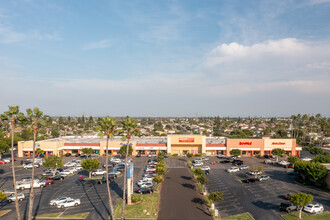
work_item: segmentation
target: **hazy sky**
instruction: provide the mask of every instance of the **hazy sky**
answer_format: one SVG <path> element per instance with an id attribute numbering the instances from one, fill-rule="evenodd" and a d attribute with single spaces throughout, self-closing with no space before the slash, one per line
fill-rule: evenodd
<path id="1" fill-rule="evenodd" d="M 54 115 L 137 116 L 286 116 L 300 113 L 330 115 L 330 0 L 276 0 L 270 1 L 236 0 L 140 0 L 96 1 L 0 0 L 0 112 L 7 110 L 9 105 L 19 105 L 22 110 L 37 106 L 48 115 Z"/>

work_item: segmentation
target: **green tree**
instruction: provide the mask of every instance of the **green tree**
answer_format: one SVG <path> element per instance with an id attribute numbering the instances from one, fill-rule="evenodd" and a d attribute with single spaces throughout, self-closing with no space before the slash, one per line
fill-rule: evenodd
<path id="1" fill-rule="evenodd" d="M 14 132 L 16 123 L 24 123 L 26 120 L 24 114 L 19 111 L 19 106 L 13 106 L 15 105 L 11 106 L 7 106 L 9 107 L 9 110 L 5 112 L 1 116 L 2 121 L 6 121 L 10 122 L 11 126 L 11 150 L 12 166 L 13 183 L 16 197 L 15 202 L 15 206 L 17 215 L 17 219 L 20 220 L 21 218 L 21 216 L 18 202 L 16 185 L 15 166 L 14 153 L 13 148 L 14 150 Z"/>
<path id="2" fill-rule="evenodd" d="M 197 176 L 200 176 L 204 174 L 204 172 L 205 171 L 201 170 L 201 168 L 198 168 L 193 170 L 193 174 Z"/>
<path id="3" fill-rule="evenodd" d="M 43 167 L 44 165 L 47 169 L 51 169 L 53 173 L 53 175 L 55 174 L 56 170 L 63 167 L 63 162 L 61 157 L 54 155 L 50 155 L 52 156 L 45 157 L 43 160 Z"/>
<path id="4" fill-rule="evenodd" d="M 208 179 L 205 175 L 201 175 L 197 177 L 197 182 L 201 184 L 202 188 L 203 193 L 204 191 L 204 184 L 207 184 L 209 180 Z"/>
<path id="5" fill-rule="evenodd" d="M 323 179 L 327 174 L 328 172 L 327 168 L 323 165 L 319 163 L 312 162 L 308 162 L 306 168 L 305 172 L 310 179 L 316 183 L 316 181 Z"/>
<path id="6" fill-rule="evenodd" d="M 156 172 L 158 175 L 162 175 L 166 174 L 167 171 L 166 168 L 162 167 L 156 167 Z"/>
<path id="7" fill-rule="evenodd" d="M 312 161 L 314 162 L 325 163 L 330 163 L 330 155 L 322 155 L 324 156 L 320 156 L 314 157 Z"/>
<path id="8" fill-rule="evenodd" d="M 123 156 L 126 156 L 127 149 L 127 145 L 123 145 L 123 147 L 122 145 L 118 153 Z M 133 149 L 131 145 L 130 144 L 128 151 L 128 155 L 132 155 L 133 151 Z"/>
<path id="9" fill-rule="evenodd" d="M 9 151 L 10 145 L 5 141 L 0 139 L 0 159 L 1 159 L 3 154 L 6 153 L 10 152 Z"/>
<path id="10" fill-rule="evenodd" d="M 3 191 L 2 189 L 0 192 L 0 202 L 2 202 L 5 198 L 6 200 L 7 196 Z"/>
<path id="11" fill-rule="evenodd" d="M 51 133 L 52 137 L 56 138 L 60 136 L 60 134 L 58 130 L 54 129 L 51 131 Z"/>
<path id="12" fill-rule="evenodd" d="M 294 164 L 301 159 L 297 158 L 299 157 L 293 156 L 289 156 L 288 158 L 288 162 L 292 163 L 290 164 Z"/>
<path id="13" fill-rule="evenodd" d="M 276 148 L 272 150 L 272 154 L 276 156 L 276 159 L 278 163 L 278 158 L 283 156 L 284 152 L 285 153 L 284 149 L 278 148 Z"/>
<path id="14" fill-rule="evenodd" d="M 239 156 L 240 154 L 241 156 L 241 150 L 239 149 L 233 149 L 230 151 L 230 155 L 234 156 L 235 157 Z"/>
<path id="15" fill-rule="evenodd" d="M 110 138 L 113 139 L 116 127 L 116 120 L 108 116 L 103 118 L 98 122 L 98 128 L 102 133 L 106 135 L 106 171 L 107 175 L 109 173 L 109 169 L 108 165 L 109 159 L 108 160 L 109 154 L 108 155 L 109 140 Z M 110 209 L 111 218 L 114 219 L 115 219 L 113 206 L 112 199 L 110 191 L 109 180 L 110 179 L 106 178 L 107 184 L 107 188 L 108 198 Z M 93 120 L 91 117 L 90 115 L 90 121 Z"/>
<path id="16" fill-rule="evenodd" d="M 41 150 L 43 149 L 37 148 L 35 151 L 35 152 L 38 156 L 39 157 L 41 156 L 39 155 L 45 154 L 45 151 Z"/>
<path id="17" fill-rule="evenodd" d="M 91 178 L 91 172 L 96 169 L 99 168 L 100 164 L 100 161 L 96 159 L 85 159 L 81 164 L 82 168 L 83 168 L 89 172 L 89 178 Z"/>
<path id="18" fill-rule="evenodd" d="M 264 171 L 263 170 L 263 166 L 258 165 L 254 165 L 252 166 L 251 166 L 250 170 L 255 173 L 254 176 L 255 174 L 255 178 L 257 178 L 258 174 L 256 173 Z"/>
<path id="19" fill-rule="evenodd" d="M 90 155 L 94 153 L 94 150 L 91 148 L 84 148 L 81 150 L 83 154 L 85 154 Z"/>
<path id="20" fill-rule="evenodd" d="M 33 149 L 32 160 L 32 164 L 34 164 L 35 160 L 35 152 L 36 140 L 38 129 L 39 128 L 42 121 L 46 120 L 47 116 L 44 115 L 42 111 L 41 111 L 36 107 L 32 109 L 34 110 L 29 109 L 25 110 L 27 111 L 27 121 L 31 126 L 33 130 Z M 28 219 L 31 220 L 32 220 L 33 216 L 32 212 L 34 199 L 34 188 L 32 187 L 31 186 L 29 200 L 29 204 Z M 34 182 L 35 167 L 33 165 L 32 167 L 32 180 L 30 181 Z"/>
<path id="21" fill-rule="evenodd" d="M 209 194 L 208 197 L 212 202 L 213 203 L 220 201 L 222 201 L 224 197 L 223 193 L 221 192 L 213 192 Z"/>
<path id="22" fill-rule="evenodd" d="M 289 200 L 298 208 L 299 212 L 299 219 L 303 219 L 301 217 L 302 208 L 313 201 L 313 196 L 309 194 L 301 193 L 296 193 L 298 194 L 294 194 L 290 195 Z"/>
<path id="23" fill-rule="evenodd" d="M 164 178 L 160 175 L 158 175 L 153 178 L 153 182 L 157 183 L 158 184 L 159 184 L 164 181 Z"/>
<path id="24" fill-rule="evenodd" d="M 314 155 L 323 154 L 324 154 L 324 149 L 323 148 L 315 147 L 314 147 L 310 149 L 309 148 L 309 152 Z"/>
<path id="25" fill-rule="evenodd" d="M 123 131 L 125 134 L 122 139 L 125 140 L 127 140 L 127 142 L 126 146 L 130 146 L 130 141 L 133 135 L 135 135 L 139 132 L 136 129 L 137 125 L 136 120 L 132 119 L 131 118 L 127 116 L 122 122 Z M 127 166 L 125 166 L 124 173 L 124 178 L 123 197 L 122 206 L 121 219 L 124 220 L 124 214 L 126 202 L 126 198 L 127 180 L 127 175 L 126 177 L 127 171 Z M 125 161 L 127 161 L 127 158 L 129 154 L 129 147 L 126 147 Z"/>

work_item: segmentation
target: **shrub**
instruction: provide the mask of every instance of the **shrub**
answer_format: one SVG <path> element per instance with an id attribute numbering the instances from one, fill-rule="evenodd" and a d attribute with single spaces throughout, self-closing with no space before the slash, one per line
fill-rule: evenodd
<path id="1" fill-rule="evenodd" d="M 142 200 L 142 195 L 138 194 L 133 194 L 131 198 L 132 202 L 132 203 L 136 203 Z"/>
<path id="2" fill-rule="evenodd" d="M 330 155 L 326 155 L 324 156 L 318 156 L 312 159 L 314 160 L 311 161 L 315 162 L 324 163 L 330 163 Z"/>
<path id="3" fill-rule="evenodd" d="M 195 169 L 194 168 L 193 173 L 194 175 L 199 176 L 204 174 L 204 171 L 199 168 Z"/>
<path id="4" fill-rule="evenodd" d="M 178 154 L 173 154 L 174 157 L 178 156 Z"/>
<path id="5" fill-rule="evenodd" d="M 324 150 L 321 148 L 315 147 L 313 147 L 309 149 L 309 152 L 314 155 L 323 154 L 324 154 Z"/>
<path id="6" fill-rule="evenodd" d="M 288 158 L 288 162 L 293 163 L 291 164 L 295 164 L 297 161 L 301 160 L 297 157 L 293 156 L 289 156 Z"/>
<path id="7" fill-rule="evenodd" d="M 194 155 L 190 153 L 187 153 L 187 157 L 190 158 Z"/>
<path id="8" fill-rule="evenodd" d="M 164 181 L 164 178 L 162 176 L 158 175 L 154 177 L 153 182 L 157 183 L 158 184 Z"/>

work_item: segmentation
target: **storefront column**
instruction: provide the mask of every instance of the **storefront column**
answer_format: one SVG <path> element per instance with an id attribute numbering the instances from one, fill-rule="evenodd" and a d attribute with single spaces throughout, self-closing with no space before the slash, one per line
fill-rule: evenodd
<path id="1" fill-rule="evenodd" d="M 297 156 L 300 157 L 300 151 L 297 151 Z"/>
<path id="2" fill-rule="evenodd" d="M 78 150 L 78 154 L 82 153 L 81 152 L 79 148 Z"/>
<path id="3" fill-rule="evenodd" d="M 113 150 L 111 150 L 111 155 L 113 155 Z"/>
<path id="4" fill-rule="evenodd" d="M 48 156 L 48 151 L 46 151 L 45 154 L 45 156 Z"/>
<path id="5" fill-rule="evenodd" d="M 254 156 L 254 151 L 252 150 L 251 152 L 251 156 Z"/>
<path id="6" fill-rule="evenodd" d="M 66 153 L 69 153 L 69 150 L 67 148 Z"/>
<path id="7" fill-rule="evenodd" d="M 160 154 L 159 153 L 159 150 L 156 150 L 156 155 Z"/>
<path id="8" fill-rule="evenodd" d="M 31 151 L 29 151 L 28 154 L 29 158 L 31 155 Z"/>
<path id="9" fill-rule="evenodd" d="M 146 155 L 148 155 L 148 151 L 146 149 L 145 154 Z"/>

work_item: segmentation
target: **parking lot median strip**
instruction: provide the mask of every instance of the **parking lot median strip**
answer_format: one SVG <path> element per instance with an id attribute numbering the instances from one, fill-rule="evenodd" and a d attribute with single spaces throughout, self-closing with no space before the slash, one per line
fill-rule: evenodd
<path id="1" fill-rule="evenodd" d="M 154 193 L 152 194 L 144 194 L 142 197 L 142 202 L 141 202 L 137 204 L 127 205 L 125 207 L 125 218 L 130 218 L 135 219 L 133 218 L 144 219 L 157 219 L 158 205 L 160 194 L 158 193 Z M 122 206 L 122 198 L 117 204 L 117 205 L 115 209 L 115 214 L 116 218 L 120 218 L 121 214 Z"/>
<path id="2" fill-rule="evenodd" d="M 80 213 L 71 215 L 65 215 L 67 216 L 60 215 L 63 213 L 61 212 L 57 213 L 47 214 L 39 215 L 38 214 L 37 219 L 83 219 L 87 218 L 87 217 L 89 214 L 89 212 Z"/>
<path id="3" fill-rule="evenodd" d="M 4 216 L 6 214 L 12 210 L 1 210 L 0 213 L 0 217 Z"/>
<path id="4" fill-rule="evenodd" d="M 246 212 L 241 214 L 230 216 L 223 218 L 221 219 L 234 220 L 254 220 L 254 219 L 250 213 L 248 212 Z"/>
<path id="5" fill-rule="evenodd" d="M 102 176 L 94 176 L 90 178 L 86 178 L 83 180 L 91 180 L 102 179 Z"/>
<path id="6" fill-rule="evenodd" d="M 330 212 L 327 211 L 319 214 L 309 215 L 304 212 L 302 212 L 302 218 L 305 220 L 317 220 L 330 219 Z M 298 216 L 299 216 L 299 212 L 293 212 L 288 214 L 282 215 L 283 218 L 287 220 L 295 220 L 299 219 Z"/>

